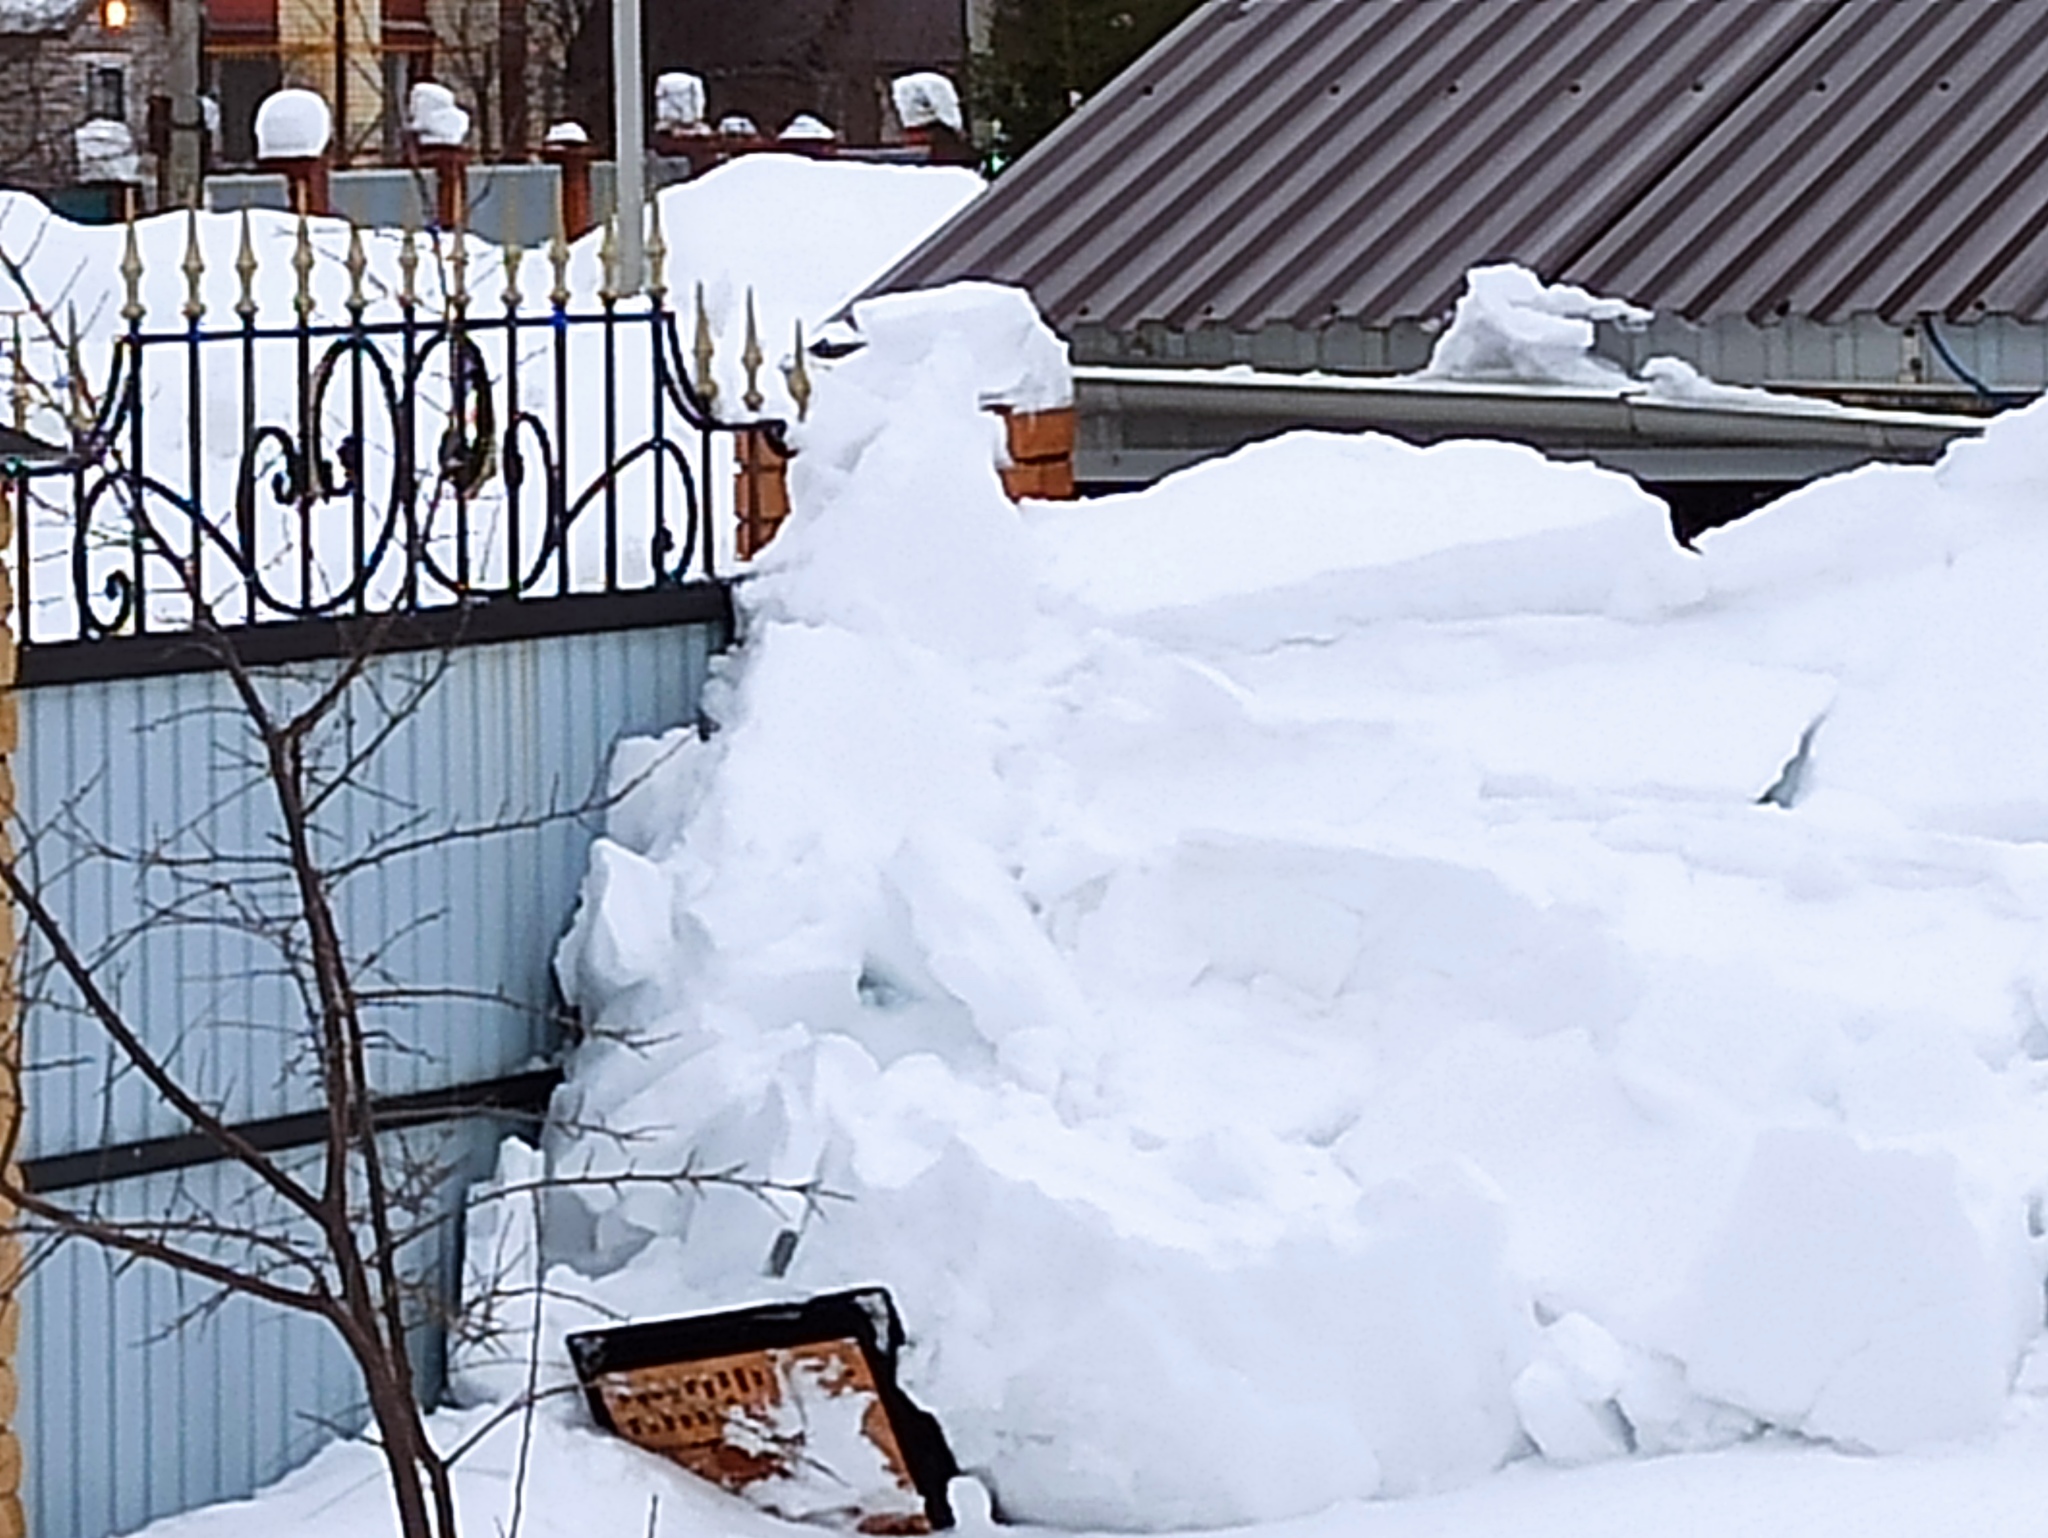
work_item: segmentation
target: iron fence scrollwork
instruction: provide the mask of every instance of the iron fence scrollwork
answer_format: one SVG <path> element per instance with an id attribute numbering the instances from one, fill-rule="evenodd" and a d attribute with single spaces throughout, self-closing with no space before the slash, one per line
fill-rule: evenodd
<path id="1" fill-rule="evenodd" d="M 152 328 L 143 301 L 145 270 L 134 224 L 127 226 L 119 332 L 103 388 L 86 390 L 75 327 L 68 345 L 70 451 L 51 462 L 10 467 L 31 494 L 17 522 L 17 604 L 29 644 L 305 620 L 642 590 L 719 578 L 715 489 L 731 476 L 731 435 L 757 432 L 786 454 L 782 422 L 719 416 L 710 324 L 699 287 L 690 357 L 662 275 L 667 254 L 656 203 L 647 253 L 655 276 L 644 298 L 627 302 L 617 290 L 611 228 L 599 248 L 595 303 L 578 303 L 574 253 L 559 229 L 544 254 L 506 248 L 496 295 L 474 291 L 469 240 L 462 231 L 374 236 L 390 260 L 373 265 L 361 230 L 298 217 L 290 229 L 290 321 L 278 324 L 247 210 L 241 212 L 232 323 L 209 325 L 200 217 L 187 215 L 179 325 Z M 749 294 L 746 405 L 759 414 L 759 344 Z M 15 418 L 25 415 L 20 340 L 16 339 Z M 67 592 L 42 593 L 47 572 L 62 565 Z M 544 266 L 548 292 L 532 297 L 520 286 Z M 339 304 L 320 289 L 346 282 Z"/>

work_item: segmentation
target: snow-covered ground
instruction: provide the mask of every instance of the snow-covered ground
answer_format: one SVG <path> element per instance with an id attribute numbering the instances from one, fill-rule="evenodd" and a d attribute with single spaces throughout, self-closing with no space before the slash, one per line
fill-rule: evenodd
<path id="1" fill-rule="evenodd" d="M 818 1207 L 644 1187 L 559 1195 L 547 1211 L 543 1372 L 559 1380 L 563 1329 L 873 1281 L 892 1288 L 914 1337 L 903 1375 L 1007 1521 L 1079 1532 L 1247 1527 L 1271 1535 L 2033 1533 L 2048 1492 L 2048 1354 L 2041 1351 L 2048 1169 L 2048 709 L 2046 407 L 2007 417 L 1932 470 L 1872 468 L 1808 489 L 1681 552 L 1658 505 L 1625 479 L 1506 445 L 1292 434 L 1120 498 L 1016 512 L 1000 495 L 986 398 L 1047 388 L 1014 298 L 987 292 L 863 315 L 870 346 L 825 376 L 793 472 L 798 511 L 740 595 L 746 630 L 706 703 L 719 731 L 622 746 L 616 806 L 558 970 L 596 1033 L 574 1060 L 562 1109 L 586 1129 L 545 1151 L 568 1174 L 728 1165 L 838 1193 Z M 695 1535 L 792 1531 L 591 1430 L 566 1398 L 488 1437 L 461 1476 L 472 1530 L 618 1531 Z M 374 1454 L 343 1445 L 260 1501 L 162 1524 L 163 1538 L 386 1531 Z M 526 1374 L 517 1331 L 457 1361 L 453 1442 Z M 800 1235 L 787 1277 L 763 1275 L 783 1230 Z"/>

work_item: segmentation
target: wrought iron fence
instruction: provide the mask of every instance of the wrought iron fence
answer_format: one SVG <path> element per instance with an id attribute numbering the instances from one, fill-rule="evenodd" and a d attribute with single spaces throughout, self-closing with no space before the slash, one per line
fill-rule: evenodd
<path id="1" fill-rule="evenodd" d="M 70 443 L 49 461 L 0 467 L 28 490 L 17 525 L 16 606 L 30 645 L 656 589 L 719 577 L 718 487 L 731 484 L 732 438 L 750 434 L 785 454 L 781 422 L 760 418 L 762 353 L 749 294 L 744 421 L 720 417 L 712 332 L 699 285 L 690 348 L 663 278 L 667 253 L 656 203 L 647 242 L 651 280 L 641 300 L 618 293 L 612 228 L 603 235 L 594 303 L 571 292 L 572 251 L 559 231 L 544 253 L 505 248 L 497 293 L 477 291 L 467 236 L 405 231 L 380 274 L 357 227 L 295 220 L 288 323 L 263 312 L 267 285 L 242 211 L 232 324 L 209 326 L 199 216 L 188 214 L 177 326 L 153 327 L 143 304 L 144 266 L 132 222 L 120 271 L 125 295 L 105 386 L 90 389 L 73 318 L 58 399 Z M 15 320 L 15 424 L 28 421 L 31 390 Z M 800 329 L 787 383 L 800 411 L 810 395 Z M 316 267 L 346 276 L 340 304 L 316 302 Z"/>

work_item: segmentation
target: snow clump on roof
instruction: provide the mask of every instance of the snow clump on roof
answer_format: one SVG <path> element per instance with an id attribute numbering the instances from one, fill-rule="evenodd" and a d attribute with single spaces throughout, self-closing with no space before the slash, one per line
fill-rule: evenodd
<path id="1" fill-rule="evenodd" d="M 1593 352 L 1595 322 L 1610 321 L 1632 326 L 1648 325 L 1653 313 L 1622 300 L 1599 296 L 1573 285 L 1545 283 L 1526 268 L 1509 263 L 1471 269 L 1449 325 L 1438 339 L 1421 377 L 1460 381 L 1538 383 L 1613 388 L 1628 382 L 1624 370 Z"/>

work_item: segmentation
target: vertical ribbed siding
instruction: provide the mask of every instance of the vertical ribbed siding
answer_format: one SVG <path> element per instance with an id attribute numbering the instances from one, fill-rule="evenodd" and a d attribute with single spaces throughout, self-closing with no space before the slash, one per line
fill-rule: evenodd
<path id="1" fill-rule="evenodd" d="M 35 1538 L 101 1538 L 195 1506 L 249 1494 L 311 1456 L 335 1431 L 359 1428 L 367 1418 L 355 1369 L 331 1328 L 240 1298 L 181 1325 L 210 1296 L 208 1287 L 154 1266 L 119 1270 L 112 1257 L 81 1243 L 58 1251 L 33 1276 L 25 1293 L 20 1424 L 29 1462 L 24 1494 Z M 254 1181 L 234 1165 L 217 1164 L 112 1184 L 99 1193 L 106 1215 L 120 1220 L 160 1212 L 181 1193 L 217 1211 L 265 1211 Z M 459 1203 L 465 1183 L 489 1173 L 500 1128 L 481 1121 L 406 1134 L 452 1170 L 444 1200 Z M 446 1269 L 453 1245 L 417 1258 L 416 1265 Z M 285 1158 L 304 1172 L 312 1156 L 300 1153 Z"/>
<path id="2" fill-rule="evenodd" d="M 144 1266 L 119 1275 L 88 1245 L 61 1249 L 33 1278 L 25 1301 L 23 1423 L 32 1529 L 41 1538 L 98 1538 L 204 1502 L 240 1496 L 277 1477 L 359 1412 L 352 1369 L 320 1326 L 237 1301 L 197 1327 L 174 1327 L 198 1296 L 175 1276 Z M 340 796 L 325 817 L 340 852 L 397 829 L 416 811 L 430 830 L 522 821 L 581 804 L 599 784 L 614 741 L 693 720 L 719 632 L 699 626 L 610 632 L 455 648 L 421 708 L 368 765 L 362 794 Z M 137 918 L 136 873 L 106 859 L 80 858 L 84 833 L 116 850 L 162 841 L 181 849 L 260 850 L 275 824 L 260 784 L 249 790 L 248 740 L 224 678 L 205 673 L 39 688 L 21 694 L 20 806 L 25 827 L 39 835 L 46 894 L 89 951 Z M 437 998 L 382 1018 L 404 1050 L 383 1053 L 374 1070 L 387 1093 L 451 1086 L 520 1070 L 549 1047 L 550 961 L 585 870 L 592 819 L 565 818 L 494 837 L 462 840 L 367 871 L 341 886 L 337 913 L 353 948 L 386 947 L 385 968 L 405 984 L 502 995 L 510 1004 Z M 109 973 L 122 1006 L 151 1042 L 236 1120 L 285 1114 L 315 1102 L 290 990 L 258 946 L 214 926 L 159 926 L 125 950 Z M 135 1084 L 108 1084 L 112 1062 L 93 1026 L 44 1002 L 24 1014 L 31 1073 L 23 1157 L 44 1157 L 189 1130 Z M 88 1194 L 116 1214 L 162 1212 L 181 1190 L 217 1212 L 252 1199 L 245 1175 L 216 1165 L 114 1183 Z M 446 1130 L 458 1165 L 446 1199 L 489 1164 L 497 1130 L 480 1122 Z M 442 663 L 436 654 L 399 654 L 373 664 L 388 694 Z M 353 725 L 360 743 L 377 721 L 365 710 Z M 448 1248 L 419 1262 L 447 1268 Z"/>
<path id="3" fill-rule="evenodd" d="M 413 716 L 321 816 L 334 837 L 329 856 L 367 849 L 375 839 L 533 822 L 589 799 L 617 736 L 661 730 L 693 716 L 713 643 L 710 630 L 694 627 L 569 636 L 455 649 Z M 246 763 L 253 745 L 222 676 L 190 674 L 36 689 L 22 695 L 21 812 L 53 901 L 88 952 L 135 926 L 142 913 L 137 870 L 89 853 L 88 839 L 125 852 L 159 845 L 176 854 L 269 852 L 276 822 L 267 791 Z M 454 997 L 383 1011 L 379 1022 L 405 1043 L 379 1063 L 380 1083 L 396 1094 L 514 1072 L 544 1047 L 551 950 L 574 901 L 590 830 L 583 820 L 559 819 L 486 837 L 460 839 L 368 869 L 341 884 L 336 902 L 347 940 L 405 986 L 504 995 L 510 1004 Z M 215 925 L 158 926 L 122 947 L 109 970 L 112 992 L 151 1042 L 237 1121 L 304 1109 L 315 1096 L 298 1031 L 304 1013 L 265 945 Z M 30 1007 L 31 1102 L 22 1155 L 35 1158 L 187 1130 L 137 1082 L 106 1086 L 110 1060 L 94 1026 L 48 1004 Z M 442 665 L 439 654 L 406 654 L 374 663 L 378 685 L 393 698 Z M 358 743 L 379 727 L 378 714 L 360 708 L 351 729 Z M 159 903 L 176 891 L 159 872 L 148 879 Z"/>

